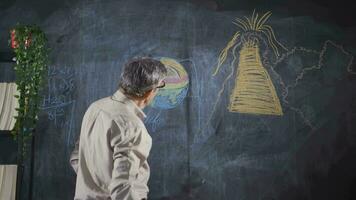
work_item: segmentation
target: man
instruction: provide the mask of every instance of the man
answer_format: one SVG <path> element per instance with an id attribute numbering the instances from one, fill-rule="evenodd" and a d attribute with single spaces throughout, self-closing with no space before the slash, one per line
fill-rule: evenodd
<path id="1" fill-rule="evenodd" d="M 75 200 L 89 200 L 93 199 L 104 200 L 138 200 L 147 199 L 148 190 L 147 183 L 149 178 L 150 170 L 147 160 L 148 155 L 151 148 L 152 140 L 146 129 L 142 120 L 145 116 L 142 109 L 152 101 L 156 94 L 158 89 L 166 86 L 163 80 L 167 72 L 165 66 L 160 62 L 150 58 L 140 58 L 128 62 L 124 67 L 122 71 L 119 83 L 119 89 L 112 96 L 101 99 L 91 104 L 84 115 L 81 128 L 80 139 L 75 148 L 71 156 L 71 163 L 77 174 Z"/>

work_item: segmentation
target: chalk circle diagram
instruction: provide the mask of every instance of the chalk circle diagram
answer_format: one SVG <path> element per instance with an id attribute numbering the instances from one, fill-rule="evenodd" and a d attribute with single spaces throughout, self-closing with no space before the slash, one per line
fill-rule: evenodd
<path id="1" fill-rule="evenodd" d="M 188 74 L 184 67 L 180 63 L 174 59 L 165 57 L 160 57 L 162 58 L 157 58 L 166 66 L 168 74 L 166 78 L 164 79 L 165 83 L 165 87 L 160 89 L 157 94 L 153 101 L 151 102 L 150 106 L 154 108 L 165 109 L 171 109 L 176 107 L 182 103 L 187 94 L 189 86 L 189 79 Z"/>
<path id="2" fill-rule="evenodd" d="M 231 64 L 236 66 L 237 70 L 234 87 L 230 96 L 230 100 L 228 108 L 229 112 L 246 113 L 272 115 L 283 115 L 282 108 L 274 86 L 268 73 L 262 64 L 259 45 L 262 36 L 267 38 L 268 44 L 270 46 L 277 57 L 280 55 L 279 50 L 281 48 L 287 50 L 284 46 L 277 41 L 272 27 L 266 24 L 265 23 L 272 13 L 268 12 L 260 17 L 254 11 L 250 18 L 246 17 L 244 19 L 238 18 L 233 22 L 241 30 L 236 32 L 225 48 L 220 53 L 217 66 L 213 74 L 215 76 L 226 59 L 229 49 L 237 46 L 238 40 L 242 46 L 239 52 L 239 59 L 237 64 L 234 62 Z"/>

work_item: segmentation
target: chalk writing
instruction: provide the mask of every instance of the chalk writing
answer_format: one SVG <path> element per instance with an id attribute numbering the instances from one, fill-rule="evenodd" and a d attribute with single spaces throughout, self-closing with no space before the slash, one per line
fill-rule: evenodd
<path id="1" fill-rule="evenodd" d="M 49 120 L 54 122 L 55 125 L 59 127 L 63 127 L 71 123 L 72 116 L 66 117 L 66 112 L 72 110 L 75 102 L 72 98 L 73 92 L 75 88 L 74 79 L 75 72 L 71 67 L 65 66 L 48 66 L 47 90 L 47 94 L 45 92 L 42 98 L 41 109 L 46 111 L 48 116 Z"/>

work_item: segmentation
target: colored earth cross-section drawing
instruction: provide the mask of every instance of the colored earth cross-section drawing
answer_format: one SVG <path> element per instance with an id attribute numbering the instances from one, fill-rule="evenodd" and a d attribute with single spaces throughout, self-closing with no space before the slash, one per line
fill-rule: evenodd
<path id="1" fill-rule="evenodd" d="M 162 109 L 171 109 L 176 107 L 182 103 L 187 94 L 189 85 L 189 78 L 187 73 L 183 66 L 177 61 L 173 59 L 165 57 L 158 59 L 166 66 L 168 73 L 166 78 L 164 79 L 165 83 L 165 87 L 160 89 L 159 89 L 158 93 L 154 99 L 151 104 L 152 107 Z"/>

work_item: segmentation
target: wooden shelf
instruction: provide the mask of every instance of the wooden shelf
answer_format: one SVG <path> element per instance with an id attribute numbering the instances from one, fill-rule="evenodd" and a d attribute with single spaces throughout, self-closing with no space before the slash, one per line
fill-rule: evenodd
<path id="1" fill-rule="evenodd" d="M 13 52 L 0 52 L 0 63 L 3 62 L 12 62 L 10 63 L 15 62 L 11 59 L 13 59 L 14 56 L 15 58 L 15 53 Z"/>
<path id="2" fill-rule="evenodd" d="M 15 82 L 16 78 L 16 76 L 14 68 L 15 63 L 13 62 L 0 62 L 0 83 L 3 82 Z"/>
<path id="3" fill-rule="evenodd" d="M 17 143 L 14 139 L 13 136 L 10 131 L 2 130 L 0 130 L 0 146 L 2 147 L 0 153 L 0 164 L 17 164 L 17 160 L 18 148 Z"/>

